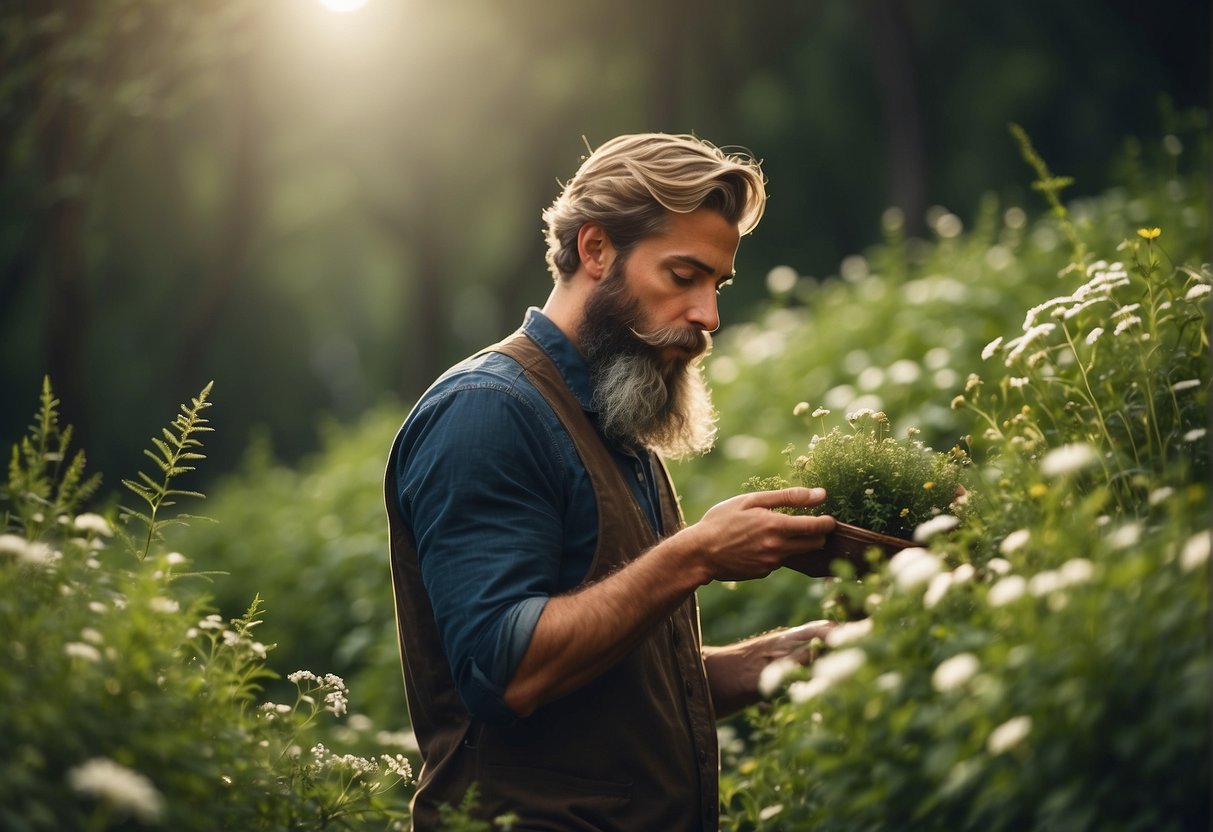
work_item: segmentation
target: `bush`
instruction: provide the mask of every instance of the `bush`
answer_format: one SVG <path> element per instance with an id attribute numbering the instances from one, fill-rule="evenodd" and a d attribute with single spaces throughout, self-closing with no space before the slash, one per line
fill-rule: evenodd
<path id="1" fill-rule="evenodd" d="M 155 827 L 178 829 L 320 829 L 335 825 L 380 828 L 407 817 L 406 795 L 394 786 L 411 780 L 410 761 L 395 752 L 363 758 L 330 753 L 320 740 L 330 740 L 320 718 L 342 717 L 348 706 L 349 689 L 336 675 L 297 674 L 286 703 L 260 702 L 262 683 L 273 675 L 264 667 L 269 648 L 253 632 L 261 623 L 260 601 L 254 597 L 245 612 L 228 621 L 209 610 L 205 598 L 184 589 L 200 576 L 189 571 L 189 559 L 159 543 L 165 524 L 183 520 L 172 504 L 192 494 L 176 484 L 200 455 L 208 388 L 187 406 L 149 450 L 156 474 L 141 473 L 128 483 L 141 508 L 123 510 L 121 522 L 81 509 L 98 484 L 85 475 L 83 453 L 69 458 L 71 431 L 58 425 L 58 404 L 47 382 L 30 435 L 12 450 L 0 537 L 0 626 L 5 673 L 0 675 L 0 824 L 7 831 Z"/>
<path id="2" fill-rule="evenodd" d="M 732 742 L 722 786 L 727 828 L 1067 830 L 1198 829 L 1209 826 L 1210 718 L 1208 462 L 1208 301 L 1213 273 L 1197 259 L 1203 249 L 1183 223 L 1202 185 L 1194 178 L 1133 197 L 1176 222 L 1126 223 L 1117 210 L 1086 214 L 1082 224 L 1058 202 L 1049 221 L 1070 244 L 1071 265 L 1024 261 L 1022 268 L 1041 272 L 1024 284 L 1052 286 L 1050 296 L 1003 300 L 996 331 L 953 364 L 967 370 L 947 408 L 960 433 L 971 435 L 977 481 L 965 525 L 897 555 L 883 570 L 836 586 L 848 608 L 866 609 L 867 619 L 839 626 L 814 668 L 787 676 L 785 694 L 771 706 L 752 711 L 742 739 Z M 862 283 L 834 289 L 871 320 L 881 319 Z M 785 333 L 789 345 L 819 338 L 806 323 Z M 804 359 L 798 354 L 770 362 L 774 374 Z M 1059 182 L 1034 158 L 1046 193 Z M 874 332 L 858 331 L 834 349 L 847 350 Z"/>

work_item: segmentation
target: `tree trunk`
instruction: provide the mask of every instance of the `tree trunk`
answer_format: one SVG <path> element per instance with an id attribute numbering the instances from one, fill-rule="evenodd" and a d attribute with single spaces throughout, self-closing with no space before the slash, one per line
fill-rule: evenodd
<path id="1" fill-rule="evenodd" d="M 884 112 L 889 204 L 904 211 L 907 234 L 921 234 L 925 227 L 925 213 L 927 205 L 927 166 L 924 117 L 921 104 L 913 44 L 902 0 L 863 0 L 862 11 L 870 42 L 876 78 Z"/>

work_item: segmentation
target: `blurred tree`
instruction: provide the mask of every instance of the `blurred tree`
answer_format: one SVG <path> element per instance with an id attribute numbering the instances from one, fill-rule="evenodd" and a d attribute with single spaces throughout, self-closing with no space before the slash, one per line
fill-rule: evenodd
<path id="1" fill-rule="evenodd" d="M 10 311 L 20 296 L 37 286 L 42 316 L 40 370 L 50 374 L 62 399 L 65 418 L 87 432 L 91 422 L 81 411 L 88 399 L 87 370 L 88 331 L 92 322 L 88 285 L 90 230 L 98 175 L 133 122 L 172 117 L 208 79 L 209 70 L 238 47 L 244 0 L 208 0 L 186 6 L 160 0 L 78 0 L 69 3 L 39 2 L 7 5 L 0 13 L 0 196 L 6 205 L 22 205 L 23 211 L 4 211 L 0 255 L 0 306 Z"/>
<path id="2" fill-rule="evenodd" d="M 160 403 L 217 378 L 217 464 L 236 458 L 252 425 L 268 424 L 277 450 L 290 458 L 312 446 L 318 410 L 351 418 L 386 393 L 410 400 L 445 365 L 516 326 L 525 304 L 542 303 L 548 287 L 539 216 L 586 150 L 619 133 L 653 129 L 696 133 L 719 143 L 747 146 L 763 159 L 771 184 L 767 218 L 738 255 L 739 283 L 722 297 L 726 321 L 741 321 L 765 294 L 763 275 L 777 264 L 822 277 L 877 238 L 883 208 L 898 205 L 912 230 L 932 204 L 971 218 L 984 191 L 1023 194 L 1027 178 L 1004 125 L 1022 122 L 1056 168 L 1076 175 L 1081 193 L 1097 192 L 1126 134 L 1160 135 L 1158 93 L 1170 93 L 1176 112 L 1207 103 L 1209 9 L 1186 0 L 1166 0 L 1146 10 L 1123 0 L 955 6 L 942 0 L 866 0 L 858 4 L 756 0 L 742 9 L 721 0 L 560 4 L 373 0 L 356 14 L 332 15 L 314 0 L 98 0 L 53 4 L 43 0 L 0 9 L 0 199 L 0 387 L 33 395 L 42 372 L 51 371 L 76 424 L 106 437 L 93 460 L 109 477 L 161 420 Z M 0 408 L 0 437 L 19 433 L 25 414 Z"/>

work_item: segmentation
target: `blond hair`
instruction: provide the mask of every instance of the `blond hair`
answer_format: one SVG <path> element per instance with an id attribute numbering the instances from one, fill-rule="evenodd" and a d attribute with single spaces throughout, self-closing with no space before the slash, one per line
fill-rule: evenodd
<path id="1" fill-rule="evenodd" d="M 543 212 L 548 246 L 546 259 L 555 280 L 572 275 L 581 264 L 576 242 L 580 228 L 587 222 L 600 223 L 622 258 L 639 240 L 663 230 L 668 212 L 689 213 L 703 207 L 715 210 L 746 235 L 757 225 L 766 207 L 765 179 L 758 161 L 746 151 L 728 153 L 696 136 L 650 133 L 621 136 L 608 141 L 589 155 L 552 204 Z"/>

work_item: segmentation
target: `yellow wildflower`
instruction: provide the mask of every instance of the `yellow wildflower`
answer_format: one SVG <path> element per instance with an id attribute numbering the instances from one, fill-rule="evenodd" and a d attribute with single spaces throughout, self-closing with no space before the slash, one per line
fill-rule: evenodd
<path id="1" fill-rule="evenodd" d="M 1029 495 L 1034 498 L 1040 498 L 1047 494 L 1048 490 L 1047 484 L 1037 483 L 1030 487 L 1029 491 Z"/>
<path id="2" fill-rule="evenodd" d="M 1140 228 L 1137 230 L 1137 234 L 1144 239 L 1148 240 L 1152 240 L 1160 236 L 1161 232 L 1161 229 L 1157 227 L 1151 228 Z"/>

